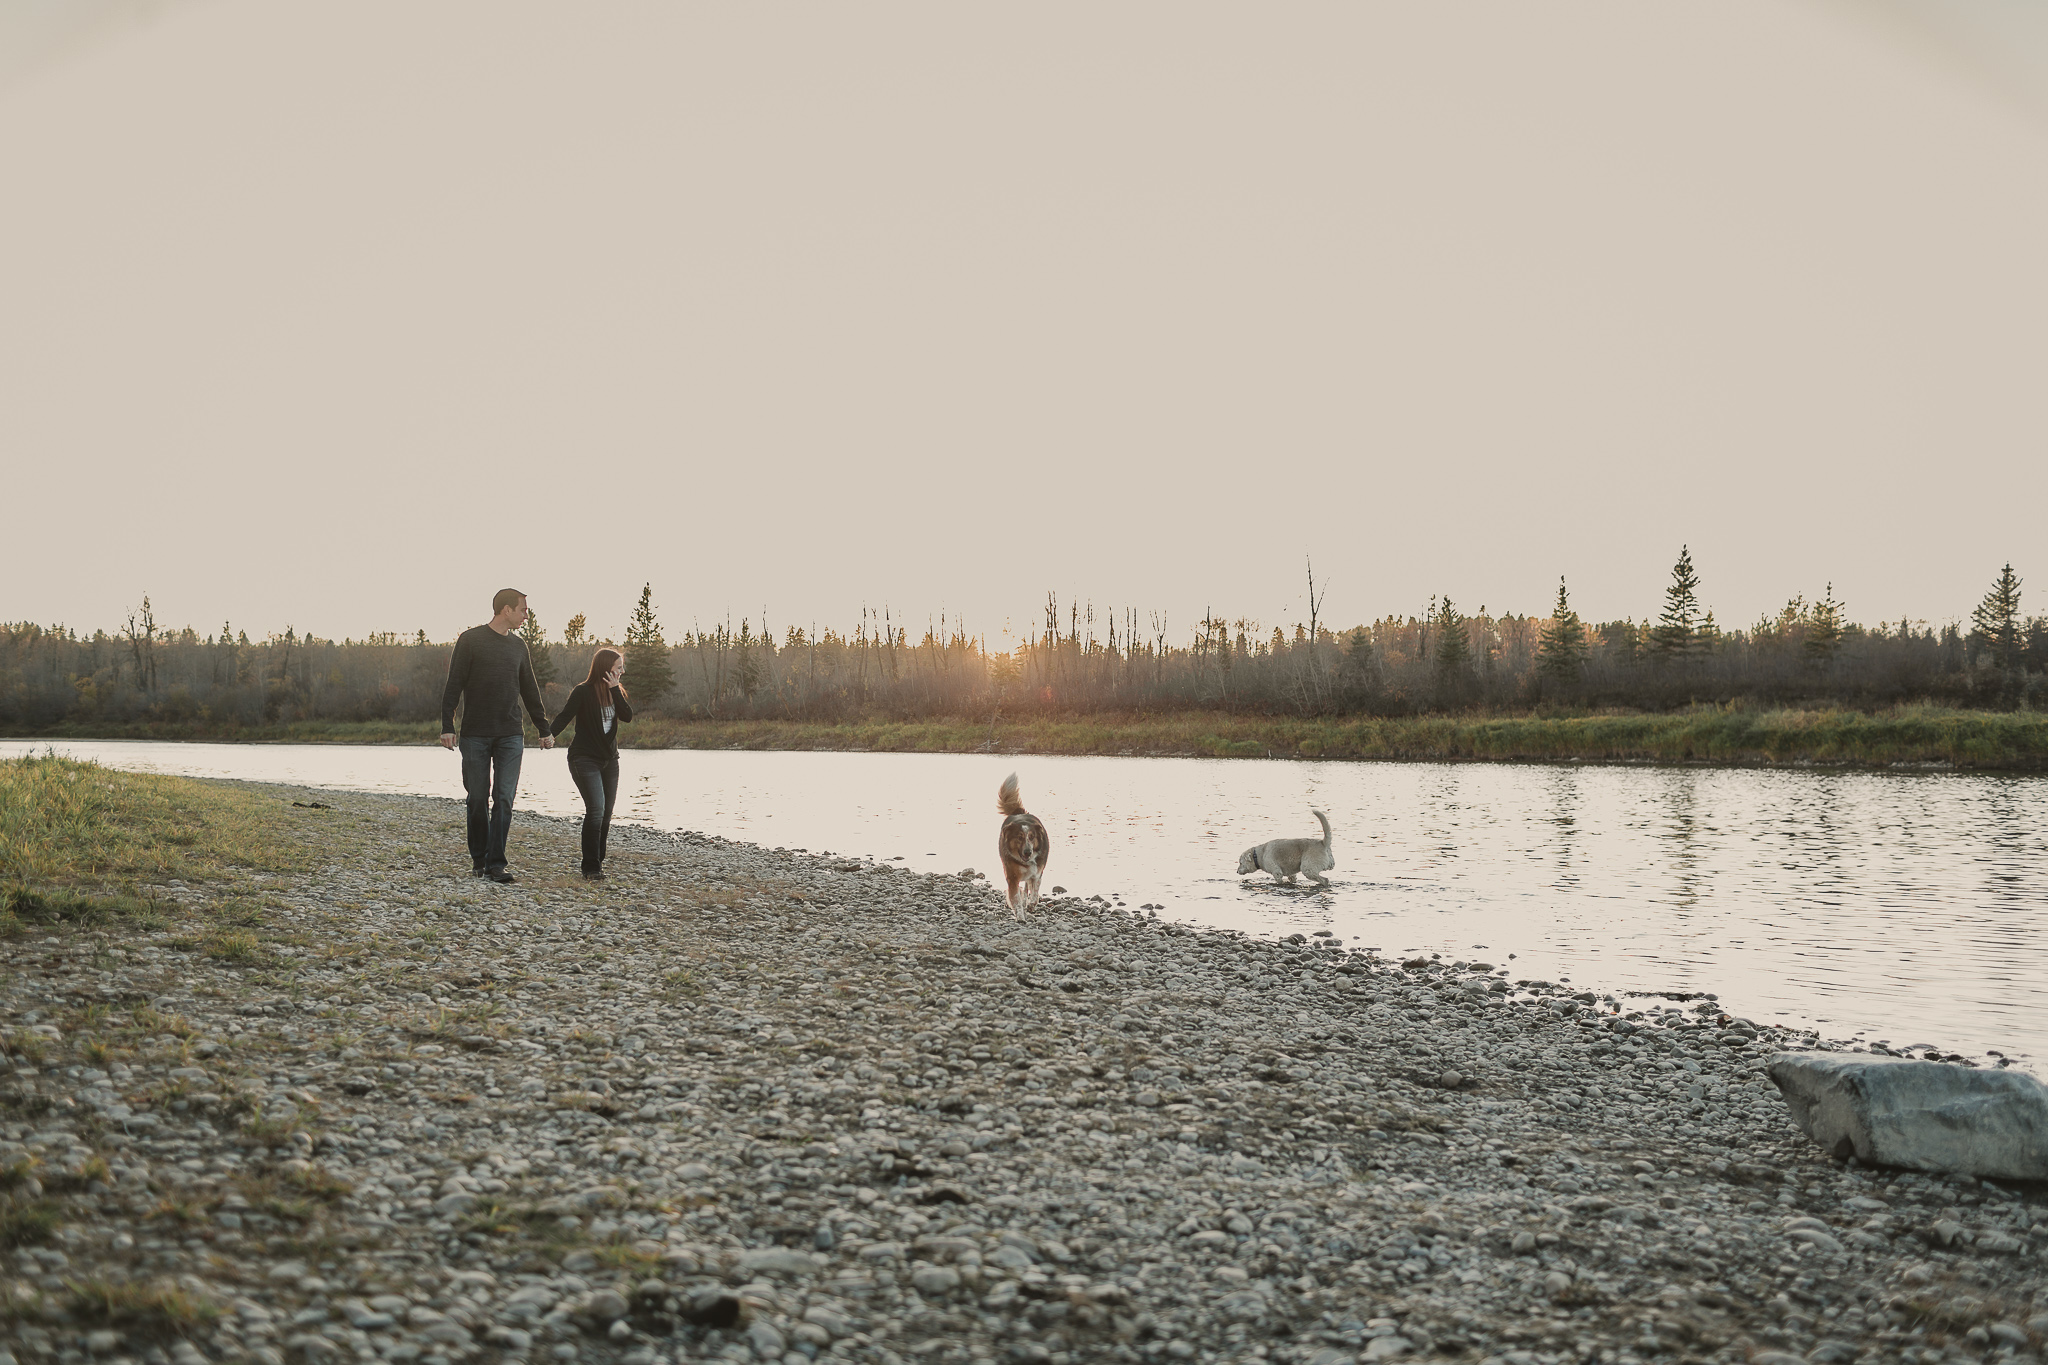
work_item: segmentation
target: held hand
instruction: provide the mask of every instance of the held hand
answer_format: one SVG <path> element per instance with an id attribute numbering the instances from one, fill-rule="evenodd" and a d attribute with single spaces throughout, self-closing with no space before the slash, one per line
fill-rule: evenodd
<path id="1" fill-rule="evenodd" d="M 439 737 L 439 742 L 442 747 L 452 750 L 456 747 L 457 737 L 454 733 L 442 733 Z"/>
<path id="2" fill-rule="evenodd" d="M 549 750 L 553 748 L 555 743 L 553 736 L 549 735 L 544 735 L 540 738 L 539 747 L 544 750 Z"/>

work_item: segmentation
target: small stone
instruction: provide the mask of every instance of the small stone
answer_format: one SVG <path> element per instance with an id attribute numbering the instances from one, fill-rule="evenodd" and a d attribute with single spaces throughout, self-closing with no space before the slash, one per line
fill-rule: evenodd
<path id="1" fill-rule="evenodd" d="M 795 1277 L 815 1273 L 818 1267 L 817 1258 L 806 1252 L 785 1248 L 766 1248 L 745 1253 L 737 1261 L 738 1269 L 746 1274 L 770 1274 Z"/>
<path id="2" fill-rule="evenodd" d="M 94 1354 L 105 1354 L 118 1348 L 122 1340 L 120 1334 L 110 1330 L 102 1329 L 89 1333 L 86 1338 L 87 1349 Z"/>
<path id="3" fill-rule="evenodd" d="M 999 1247 L 986 1258 L 988 1263 L 1019 1272 L 1030 1269 L 1034 1263 L 1033 1257 L 1022 1248 L 1012 1245 L 1004 1245 Z"/>
<path id="4" fill-rule="evenodd" d="M 912 1272 L 912 1283 L 919 1293 L 931 1297 L 948 1295 L 958 1288 L 961 1281 L 957 1271 L 948 1267 L 928 1265 L 919 1267 Z"/>
<path id="5" fill-rule="evenodd" d="M 1455 1069 L 1447 1069 L 1441 1075 L 1438 1082 L 1443 1089 L 1457 1089 L 1464 1083 L 1465 1079 L 1464 1075 Z"/>
<path id="6" fill-rule="evenodd" d="M 1515 1233 L 1511 1244 L 1512 1250 L 1515 1254 L 1525 1254 L 1534 1250 L 1537 1244 L 1535 1234 L 1526 1230 Z"/>
<path id="7" fill-rule="evenodd" d="M 629 1305 L 623 1296 L 612 1290 L 600 1290 L 591 1294 L 585 1302 L 583 1314 L 599 1322 L 609 1322 L 626 1317 Z"/>
<path id="8" fill-rule="evenodd" d="M 757 1319 L 749 1328 L 746 1335 L 757 1357 L 765 1361 L 780 1362 L 787 1349 L 786 1341 L 781 1331 L 765 1319 Z"/>
<path id="9" fill-rule="evenodd" d="M 1378 1362 L 1393 1359 L 1413 1349 L 1413 1343 L 1399 1335 L 1387 1335 L 1374 1338 L 1366 1343 L 1365 1350 L 1359 1358 L 1368 1365 Z"/>

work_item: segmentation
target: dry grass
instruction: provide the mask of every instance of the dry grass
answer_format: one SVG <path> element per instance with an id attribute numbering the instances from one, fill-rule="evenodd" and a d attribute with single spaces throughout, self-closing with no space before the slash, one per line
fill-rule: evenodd
<path id="1" fill-rule="evenodd" d="M 0 885 L 29 889 L 50 906 L 76 906 L 58 893 L 67 889 L 94 888 L 136 879 L 208 880 L 234 869 L 293 870 L 304 864 L 288 806 L 278 798 L 237 786 L 115 770 L 60 757 L 0 760 Z"/>
<path id="2" fill-rule="evenodd" d="M 1735 704 L 1660 713 L 1302 717 L 1199 711 L 1006 718 L 994 730 L 998 752 L 1017 753 L 1375 760 L 1616 761 L 1880 765 L 1935 762 L 1977 768 L 2030 770 L 2048 767 L 2048 714 L 1908 706 L 1877 712 L 1759 708 Z M 723 749 L 985 753 L 991 736 L 987 720 L 942 718 L 919 721 L 876 720 L 838 724 L 791 721 L 680 722 L 651 719 L 624 736 L 627 746 Z"/>
<path id="3" fill-rule="evenodd" d="M 0 1250 L 41 1243 L 51 1236 L 61 1221 L 59 1207 L 56 1203 L 30 1194 L 25 1190 L 0 1193 Z"/>
<path id="4" fill-rule="evenodd" d="M 118 1328 L 125 1333 L 147 1339 L 189 1335 L 218 1316 L 218 1310 L 170 1281 L 121 1281 L 93 1279 L 67 1283 L 68 1315 L 92 1324 Z"/>

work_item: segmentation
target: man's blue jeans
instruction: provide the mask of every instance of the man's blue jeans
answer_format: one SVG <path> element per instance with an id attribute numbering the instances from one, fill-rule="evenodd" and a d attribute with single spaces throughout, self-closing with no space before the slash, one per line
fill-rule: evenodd
<path id="1" fill-rule="evenodd" d="M 467 800 L 467 823 L 468 843 L 473 869 L 491 876 L 505 869 L 507 845 L 524 746 L 523 734 L 496 737 L 464 736 L 458 741 Z"/>

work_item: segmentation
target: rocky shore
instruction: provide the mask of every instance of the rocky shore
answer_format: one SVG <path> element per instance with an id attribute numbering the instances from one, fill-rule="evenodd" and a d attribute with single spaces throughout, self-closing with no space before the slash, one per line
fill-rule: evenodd
<path id="1" fill-rule="evenodd" d="M 456 802 L 270 789 L 334 853 L 307 873 L 148 888 L 158 912 L 142 925 L 47 925 L 0 944 L 0 1209 L 0 1365 L 525 1361 L 1044 1362 L 1190 1360 L 1325 1365 L 1417 1359 L 1538 1363 L 2038 1361 L 2048 1325 L 2048 1190 L 1839 1164 L 1795 1131 L 1764 1070 L 1774 1052 L 1806 1044 L 1692 999 L 1646 1011 L 1474 962 L 1386 962 L 1316 937 L 1276 943 L 1186 929 L 1098 901 L 1055 900 L 1030 922 L 1010 919 L 985 877 L 920 875 L 869 860 L 622 828 L 609 883 L 573 879 L 575 825 L 520 816 L 512 887 L 467 878 Z"/>

